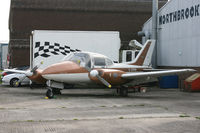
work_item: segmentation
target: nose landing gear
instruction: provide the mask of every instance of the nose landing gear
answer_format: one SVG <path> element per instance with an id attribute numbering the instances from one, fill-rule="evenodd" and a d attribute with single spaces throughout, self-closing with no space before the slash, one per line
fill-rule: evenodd
<path id="1" fill-rule="evenodd" d="M 47 83 L 47 87 L 48 85 L 47 89 L 46 96 L 50 99 L 54 98 L 54 95 L 61 95 L 61 90 L 64 88 L 62 83 L 58 83 L 53 81 L 48 80 Z"/>
<path id="2" fill-rule="evenodd" d="M 46 96 L 50 99 L 54 98 L 54 95 L 61 95 L 61 89 L 54 88 L 48 87 L 46 94 Z"/>
<path id="3" fill-rule="evenodd" d="M 50 99 L 51 99 L 55 96 L 54 95 L 52 88 L 48 87 L 48 89 L 46 93 L 46 96 Z"/>

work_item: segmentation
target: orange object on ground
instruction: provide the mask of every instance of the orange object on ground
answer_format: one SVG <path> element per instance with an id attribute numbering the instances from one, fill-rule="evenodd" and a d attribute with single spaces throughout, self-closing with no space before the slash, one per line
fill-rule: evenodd
<path id="1" fill-rule="evenodd" d="M 192 75 L 186 79 L 184 83 L 185 87 L 186 90 L 191 91 L 200 91 L 200 73 L 196 73 Z"/>

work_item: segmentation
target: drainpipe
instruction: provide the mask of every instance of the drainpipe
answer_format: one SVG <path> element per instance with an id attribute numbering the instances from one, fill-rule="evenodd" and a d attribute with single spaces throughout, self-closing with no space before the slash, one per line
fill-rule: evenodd
<path id="1" fill-rule="evenodd" d="M 155 40 L 156 42 L 155 41 L 154 56 L 153 67 L 157 67 L 157 22 L 158 8 L 158 0 L 152 0 L 152 34 L 151 38 Z"/>

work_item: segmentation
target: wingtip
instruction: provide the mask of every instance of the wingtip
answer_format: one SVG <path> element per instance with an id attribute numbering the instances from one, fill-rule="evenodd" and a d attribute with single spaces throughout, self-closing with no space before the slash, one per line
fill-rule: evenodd
<path id="1" fill-rule="evenodd" d="M 198 71 L 194 69 L 190 69 L 191 72 L 196 72 Z"/>
<path id="2" fill-rule="evenodd" d="M 198 70 L 192 69 L 186 69 L 187 72 L 196 72 Z"/>

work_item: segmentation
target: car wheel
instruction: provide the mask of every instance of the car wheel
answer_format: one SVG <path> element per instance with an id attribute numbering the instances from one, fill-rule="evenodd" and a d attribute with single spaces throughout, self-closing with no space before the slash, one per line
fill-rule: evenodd
<path id="1" fill-rule="evenodd" d="M 20 85 L 19 81 L 18 83 L 19 79 L 15 78 L 10 81 L 10 86 L 13 87 L 19 87 Z"/>

